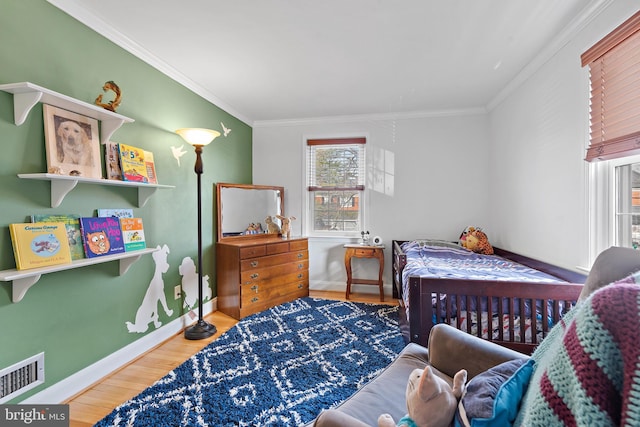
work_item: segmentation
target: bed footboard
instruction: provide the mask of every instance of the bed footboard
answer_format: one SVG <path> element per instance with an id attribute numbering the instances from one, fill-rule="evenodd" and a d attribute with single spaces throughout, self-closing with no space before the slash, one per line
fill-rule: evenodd
<path id="1" fill-rule="evenodd" d="M 445 322 L 476 336 L 527 354 L 531 353 L 554 324 L 558 322 L 564 313 L 574 305 L 584 285 L 572 283 L 542 283 L 475 280 L 441 279 L 418 277 L 409 277 L 409 333 L 411 341 L 426 346 L 430 330 L 435 322 Z M 475 318 L 476 326 L 472 327 L 471 318 Z M 440 303 L 434 308 L 433 298 Z M 549 315 L 545 321 L 544 313 Z"/>

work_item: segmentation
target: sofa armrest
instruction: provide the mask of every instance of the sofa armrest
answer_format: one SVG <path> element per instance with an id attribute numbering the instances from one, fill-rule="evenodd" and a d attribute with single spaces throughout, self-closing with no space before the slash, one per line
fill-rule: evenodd
<path id="1" fill-rule="evenodd" d="M 527 360 L 529 356 L 474 336 L 446 324 L 437 324 L 431 329 L 428 343 L 429 353 L 429 363 L 440 371 L 451 377 L 462 368 L 468 371 L 468 380 L 490 368 L 506 361 L 522 358 Z"/>

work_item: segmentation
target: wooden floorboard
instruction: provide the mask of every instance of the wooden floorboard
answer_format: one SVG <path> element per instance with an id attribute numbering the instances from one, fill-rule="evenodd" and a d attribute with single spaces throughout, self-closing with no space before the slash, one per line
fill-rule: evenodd
<path id="1" fill-rule="evenodd" d="M 215 312 L 206 316 L 206 320 L 215 325 L 218 333 L 209 338 L 195 341 L 185 339 L 182 333 L 178 334 L 116 371 L 108 375 L 82 392 L 65 402 L 70 405 L 70 427 L 87 427 L 92 426 L 111 412 L 114 408 L 135 396 L 217 338 L 236 324 L 236 320 L 220 312 Z M 380 303 L 378 294 L 360 293 L 351 293 L 350 300 L 359 302 L 374 303 Z M 311 291 L 310 296 L 338 300 L 344 300 L 344 292 L 322 291 Z M 396 304 L 391 298 L 387 297 L 385 303 Z"/>

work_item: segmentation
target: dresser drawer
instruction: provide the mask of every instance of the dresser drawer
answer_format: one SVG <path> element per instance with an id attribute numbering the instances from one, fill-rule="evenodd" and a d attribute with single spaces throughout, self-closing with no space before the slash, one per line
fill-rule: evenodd
<path id="1" fill-rule="evenodd" d="M 255 283 L 276 277 L 296 273 L 308 272 L 308 260 L 303 260 L 298 262 L 283 264 L 241 272 L 240 281 L 242 285 Z"/>
<path id="2" fill-rule="evenodd" d="M 308 248 L 308 242 L 305 238 L 305 240 L 298 240 L 289 242 L 291 252 L 292 251 L 303 250 L 307 250 Z"/>
<path id="3" fill-rule="evenodd" d="M 261 305 L 273 299 L 300 291 L 306 291 L 308 288 L 308 281 L 302 280 L 281 284 L 275 283 L 268 285 L 263 285 L 258 287 L 247 285 L 242 285 L 241 290 L 241 308 L 246 309 L 254 305 Z"/>
<path id="4" fill-rule="evenodd" d="M 244 247 L 239 249 L 239 254 L 241 259 L 243 259 L 263 256 L 266 255 L 266 245 L 258 245 L 256 246 Z"/>
<path id="5" fill-rule="evenodd" d="M 305 260 L 308 259 L 308 252 L 304 251 L 300 251 L 296 252 L 290 252 L 282 254 L 266 256 L 257 258 L 243 260 L 240 264 L 240 268 L 242 272 L 271 266 Z"/>
<path id="6" fill-rule="evenodd" d="M 280 243 L 276 243 L 267 245 L 266 249 L 266 253 L 269 255 L 282 253 L 289 252 L 290 249 L 289 242 L 284 242 Z"/>

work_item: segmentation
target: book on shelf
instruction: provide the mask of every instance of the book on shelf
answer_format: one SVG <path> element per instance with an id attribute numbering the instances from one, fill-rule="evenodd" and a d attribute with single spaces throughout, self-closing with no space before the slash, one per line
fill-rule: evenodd
<path id="1" fill-rule="evenodd" d="M 10 232 L 16 264 L 16 269 L 21 270 L 70 263 L 72 262 L 69 246 L 67 243 L 67 237 L 65 224 L 61 222 L 39 222 L 35 223 L 15 223 L 9 225 Z"/>
<path id="2" fill-rule="evenodd" d="M 120 167 L 120 162 L 119 143 L 112 141 L 107 141 L 105 144 L 105 160 L 106 178 L 112 180 L 123 180 L 121 165 Z"/>
<path id="3" fill-rule="evenodd" d="M 147 173 L 148 183 L 153 184 L 158 184 L 157 178 L 154 159 L 153 153 L 149 151 L 144 151 L 144 155 Z"/>
<path id="4" fill-rule="evenodd" d="M 60 222 L 65 224 L 66 234 L 72 260 L 81 259 L 85 257 L 80 228 L 79 219 L 80 215 L 72 214 L 36 214 L 31 216 L 31 220 L 33 223 L 42 222 Z"/>
<path id="5" fill-rule="evenodd" d="M 141 182 L 148 183 L 147 170 L 143 149 L 133 146 L 127 144 L 119 143 L 120 164 L 122 171 L 123 180 L 128 181 Z"/>
<path id="6" fill-rule="evenodd" d="M 125 250 L 119 218 L 109 217 L 82 217 L 79 219 L 81 229 L 84 248 L 86 257 L 91 258 L 107 255 L 111 255 L 124 252 Z"/>
<path id="7" fill-rule="evenodd" d="M 97 217 L 106 217 L 127 218 L 132 218 L 134 217 L 133 213 L 133 209 L 127 208 L 102 208 L 97 210 Z"/>
<path id="8" fill-rule="evenodd" d="M 136 250 L 145 249 L 146 245 L 144 233 L 143 222 L 141 218 L 120 218 L 120 224 L 126 253 L 127 252 Z"/>

